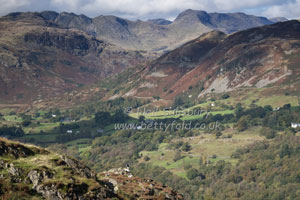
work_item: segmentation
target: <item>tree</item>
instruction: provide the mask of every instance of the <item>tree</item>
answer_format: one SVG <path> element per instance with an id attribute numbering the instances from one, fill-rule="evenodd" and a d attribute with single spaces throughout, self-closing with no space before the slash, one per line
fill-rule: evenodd
<path id="1" fill-rule="evenodd" d="M 56 115 L 60 115 L 61 114 L 59 109 L 55 109 L 54 114 Z"/>
<path id="2" fill-rule="evenodd" d="M 182 145 L 182 150 L 186 152 L 190 151 L 191 149 L 191 145 L 187 142 Z"/>
<path id="3" fill-rule="evenodd" d="M 109 112 L 97 112 L 95 115 L 95 121 L 96 123 L 101 125 L 104 126 L 109 125 L 111 122 L 111 116 Z"/>
<path id="4" fill-rule="evenodd" d="M 286 156 L 290 157 L 291 153 L 291 150 L 288 144 L 283 144 L 280 146 L 280 150 L 279 154 L 280 158 L 284 158 L 282 157 Z"/>
<path id="5" fill-rule="evenodd" d="M 39 112 L 36 112 L 34 115 L 35 118 L 39 118 L 41 116 Z"/>
<path id="6" fill-rule="evenodd" d="M 185 165 L 184 166 L 184 170 L 188 170 L 192 168 L 192 165 L 191 164 L 187 164 Z"/>
<path id="7" fill-rule="evenodd" d="M 235 112 L 236 118 L 238 119 L 242 116 L 243 112 L 243 109 L 241 103 L 239 103 L 236 105 Z"/>
<path id="8" fill-rule="evenodd" d="M 276 131 L 272 129 L 267 127 L 263 127 L 262 129 L 261 127 L 260 134 L 261 136 L 265 136 L 267 140 L 268 139 L 271 139 L 276 137 L 277 133 Z"/>
<path id="9" fill-rule="evenodd" d="M 31 121 L 29 120 L 25 120 L 22 122 L 22 126 L 25 127 L 29 126 L 31 123 Z"/>
<path id="10" fill-rule="evenodd" d="M 150 157 L 149 156 L 145 156 L 144 158 L 144 162 L 145 160 L 146 162 L 150 160 Z"/>
<path id="11" fill-rule="evenodd" d="M 271 105 L 266 105 L 265 107 L 264 105 L 264 109 L 267 111 L 273 111 L 273 109 Z"/>
<path id="12" fill-rule="evenodd" d="M 115 123 L 122 123 L 127 120 L 128 116 L 122 111 L 124 110 L 118 109 L 112 117 L 112 122 Z"/>
<path id="13" fill-rule="evenodd" d="M 174 156 L 173 161 L 175 162 L 183 158 L 180 152 L 178 151 L 177 150 Z"/>
<path id="14" fill-rule="evenodd" d="M 160 96 L 153 96 L 154 99 L 158 101 L 159 99 L 160 101 Z"/>
<path id="15" fill-rule="evenodd" d="M 217 139 L 222 136 L 222 132 L 218 130 L 215 131 L 216 139 Z"/>
<path id="16" fill-rule="evenodd" d="M 266 110 L 264 108 L 260 107 L 257 107 L 253 108 L 249 110 L 247 110 L 245 114 L 249 115 L 253 118 L 259 117 L 260 118 L 264 118 L 266 115 Z"/>
<path id="17" fill-rule="evenodd" d="M 174 101 L 173 106 L 173 108 L 176 108 L 181 106 L 185 103 L 184 102 L 181 96 L 177 96 Z"/>
<path id="18" fill-rule="evenodd" d="M 181 148 L 184 143 L 182 141 L 178 141 L 172 144 L 173 147 L 174 145 L 174 149 L 178 149 Z"/>
<path id="19" fill-rule="evenodd" d="M 285 104 L 283 107 L 283 109 L 290 110 L 291 106 L 291 104 Z"/>
<path id="20" fill-rule="evenodd" d="M 199 174 L 198 170 L 194 168 L 192 168 L 188 170 L 186 176 L 187 174 L 187 178 L 190 180 L 192 180 L 196 178 Z"/>
<path id="21" fill-rule="evenodd" d="M 7 136 L 16 137 L 20 137 L 24 136 L 25 133 L 24 132 L 22 128 L 20 127 L 14 127 L 16 126 L 9 127 L 5 125 L 6 126 L 0 127 L 0 136 L 5 136 L 3 135 Z"/>
<path id="22" fill-rule="evenodd" d="M 140 118 L 138 119 L 140 123 L 141 122 L 145 121 L 145 116 L 142 115 L 138 117 Z"/>
<path id="23" fill-rule="evenodd" d="M 27 115 L 23 113 L 20 113 L 19 115 L 22 119 L 22 120 L 26 121 L 24 120 L 32 120 L 32 119 L 31 115 Z"/>
<path id="24" fill-rule="evenodd" d="M 231 97 L 227 94 L 223 94 L 225 95 L 222 95 L 222 99 L 227 99 Z"/>
<path id="25" fill-rule="evenodd" d="M 237 128 L 239 132 L 246 131 L 244 130 L 248 129 L 248 123 L 250 120 L 250 116 L 244 116 L 242 117 L 241 117 L 237 124 Z"/>

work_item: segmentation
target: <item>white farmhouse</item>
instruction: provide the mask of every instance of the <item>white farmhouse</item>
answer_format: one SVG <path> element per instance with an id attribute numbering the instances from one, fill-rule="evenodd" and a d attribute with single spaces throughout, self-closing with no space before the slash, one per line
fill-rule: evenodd
<path id="1" fill-rule="evenodd" d="M 300 123 L 291 123 L 291 127 L 294 128 L 300 128 Z"/>

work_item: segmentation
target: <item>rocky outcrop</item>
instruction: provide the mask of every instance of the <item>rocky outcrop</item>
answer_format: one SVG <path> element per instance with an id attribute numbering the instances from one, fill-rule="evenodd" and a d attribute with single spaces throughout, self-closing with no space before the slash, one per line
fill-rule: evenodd
<path id="1" fill-rule="evenodd" d="M 15 158 L 32 156 L 36 154 L 34 153 L 40 153 L 45 154 L 50 153 L 46 150 L 45 150 L 38 148 L 35 147 L 29 148 L 26 147 L 17 143 L 12 143 L 8 144 L 4 141 L 0 141 L 0 156 L 4 155 L 8 156 L 12 156 Z"/>
<path id="2" fill-rule="evenodd" d="M 28 174 L 27 176 L 32 184 L 33 184 L 33 188 L 36 189 L 37 189 L 37 188 L 44 179 L 46 178 L 48 179 L 53 178 L 54 174 L 51 171 L 47 170 L 39 171 L 41 170 L 31 170 Z"/>
<path id="3" fill-rule="evenodd" d="M 133 176 L 130 172 L 129 168 L 112 170 L 103 174 L 98 175 L 89 168 L 79 161 L 67 156 L 61 156 L 33 146 L 29 146 L 7 140 L 0 139 L 1 148 L 0 161 L 0 198 L 9 199 L 31 199 L 33 198 L 55 200 L 85 200 L 124 199 L 183 199 L 182 196 L 171 189 L 150 179 L 140 179 Z"/>
<path id="4" fill-rule="evenodd" d="M 87 54 L 89 50 L 94 51 L 98 53 L 102 53 L 104 46 L 105 48 L 105 43 L 102 41 L 98 40 L 95 38 L 88 39 L 87 37 L 82 34 L 75 33 L 77 32 L 61 34 L 63 33 L 55 33 L 48 32 L 46 31 L 41 34 L 39 33 L 33 33 L 35 32 L 25 34 L 24 38 L 24 42 L 35 43 L 39 45 L 51 47 L 55 47 L 62 50 L 70 52 L 75 55 L 80 55 L 82 56 Z"/>
<path id="5" fill-rule="evenodd" d="M 46 199 L 55 200 L 103 199 L 109 199 L 114 198 L 119 199 L 108 182 L 104 182 L 97 179 L 96 173 L 95 173 L 77 160 L 64 156 L 60 156 L 34 146 L 29 146 L 7 140 L 0 139 L 0 192 L 0 198 L 2 197 L 1 194 L 5 194 L 10 192 L 16 190 L 16 194 L 10 194 L 21 198 L 22 193 L 18 191 L 29 191 L 24 193 L 28 198 L 22 196 L 23 199 L 29 199 L 34 196 L 38 195 Z"/>
<path id="6" fill-rule="evenodd" d="M 110 182 L 114 186 L 114 190 L 121 198 L 128 199 L 154 199 L 175 200 L 184 199 L 183 195 L 178 193 L 165 185 L 157 182 L 151 179 L 134 177 L 130 172 L 129 168 L 119 168 L 117 169 L 112 169 L 106 172 L 100 174 L 102 180 Z"/>
<path id="7" fill-rule="evenodd" d="M 57 162 L 62 163 L 74 170 L 78 175 L 88 178 L 92 178 L 96 179 L 96 175 L 90 168 L 83 164 L 79 161 L 71 158 L 67 156 L 61 156 L 59 161 Z"/>

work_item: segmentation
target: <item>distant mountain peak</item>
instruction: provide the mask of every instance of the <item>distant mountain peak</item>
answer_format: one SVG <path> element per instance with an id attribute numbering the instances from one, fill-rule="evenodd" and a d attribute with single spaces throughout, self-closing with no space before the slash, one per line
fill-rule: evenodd
<path id="1" fill-rule="evenodd" d="M 165 19 L 160 18 L 156 19 L 150 19 L 147 21 L 157 25 L 168 25 L 172 23 L 173 22 Z"/>
<path id="2" fill-rule="evenodd" d="M 288 21 L 288 19 L 284 17 L 276 17 L 274 18 L 270 18 L 269 20 L 275 23 L 279 22 L 283 22 Z"/>
<path id="3" fill-rule="evenodd" d="M 196 24 L 194 23 L 202 24 L 211 29 L 218 30 L 227 33 L 231 33 L 255 27 L 266 25 L 273 24 L 274 22 L 264 17 L 260 17 L 246 14 L 241 12 L 233 13 L 207 13 L 206 11 L 189 9 L 184 11 L 178 15 L 174 22 L 178 23 L 191 24 Z"/>
<path id="4" fill-rule="evenodd" d="M 184 19 L 198 18 L 200 16 L 206 16 L 209 14 L 205 11 L 197 10 L 188 9 L 179 14 L 175 20 L 176 21 L 178 21 Z"/>
<path id="5" fill-rule="evenodd" d="M 180 14 L 195 14 L 196 12 L 196 14 L 200 13 L 204 13 L 205 14 L 206 13 L 207 15 L 207 12 L 203 10 L 198 10 L 188 9 L 184 11 Z"/>

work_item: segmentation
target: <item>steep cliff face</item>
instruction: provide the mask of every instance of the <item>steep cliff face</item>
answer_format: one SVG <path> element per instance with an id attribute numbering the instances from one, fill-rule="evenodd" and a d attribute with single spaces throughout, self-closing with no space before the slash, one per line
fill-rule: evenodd
<path id="1" fill-rule="evenodd" d="M 16 13 L 0 18 L 0 84 L 0 103 L 30 103 L 37 100 L 49 99 L 86 85 L 92 84 L 98 81 L 120 72 L 127 68 L 142 64 L 148 59 L 145 52 L 129 51 L 103 41 L 80 31 L 60 27 L 56 24 L 47 21 L 42 15 L 35 13 Z M 48 13 L 48 18 L 52 18 L 56 16 L 54 13 Z"/>
<path id="2" fill-rule="evenodd" d="M 141 179 L 128 174 L 120 173 L 115 170 L 108 172 L 104 172 L 98 175 L 89 168 L 80 162 L 72 158 L 55 154 L 47 150 L 33 146 L 21 144 L 4 139 L 0 139 L 0 197 L 3 199 L 31 199 L 35 198 L 52 199 L 111 199 L 183 199 L 182 195 L 161 184 L 149 179 Z"/>

